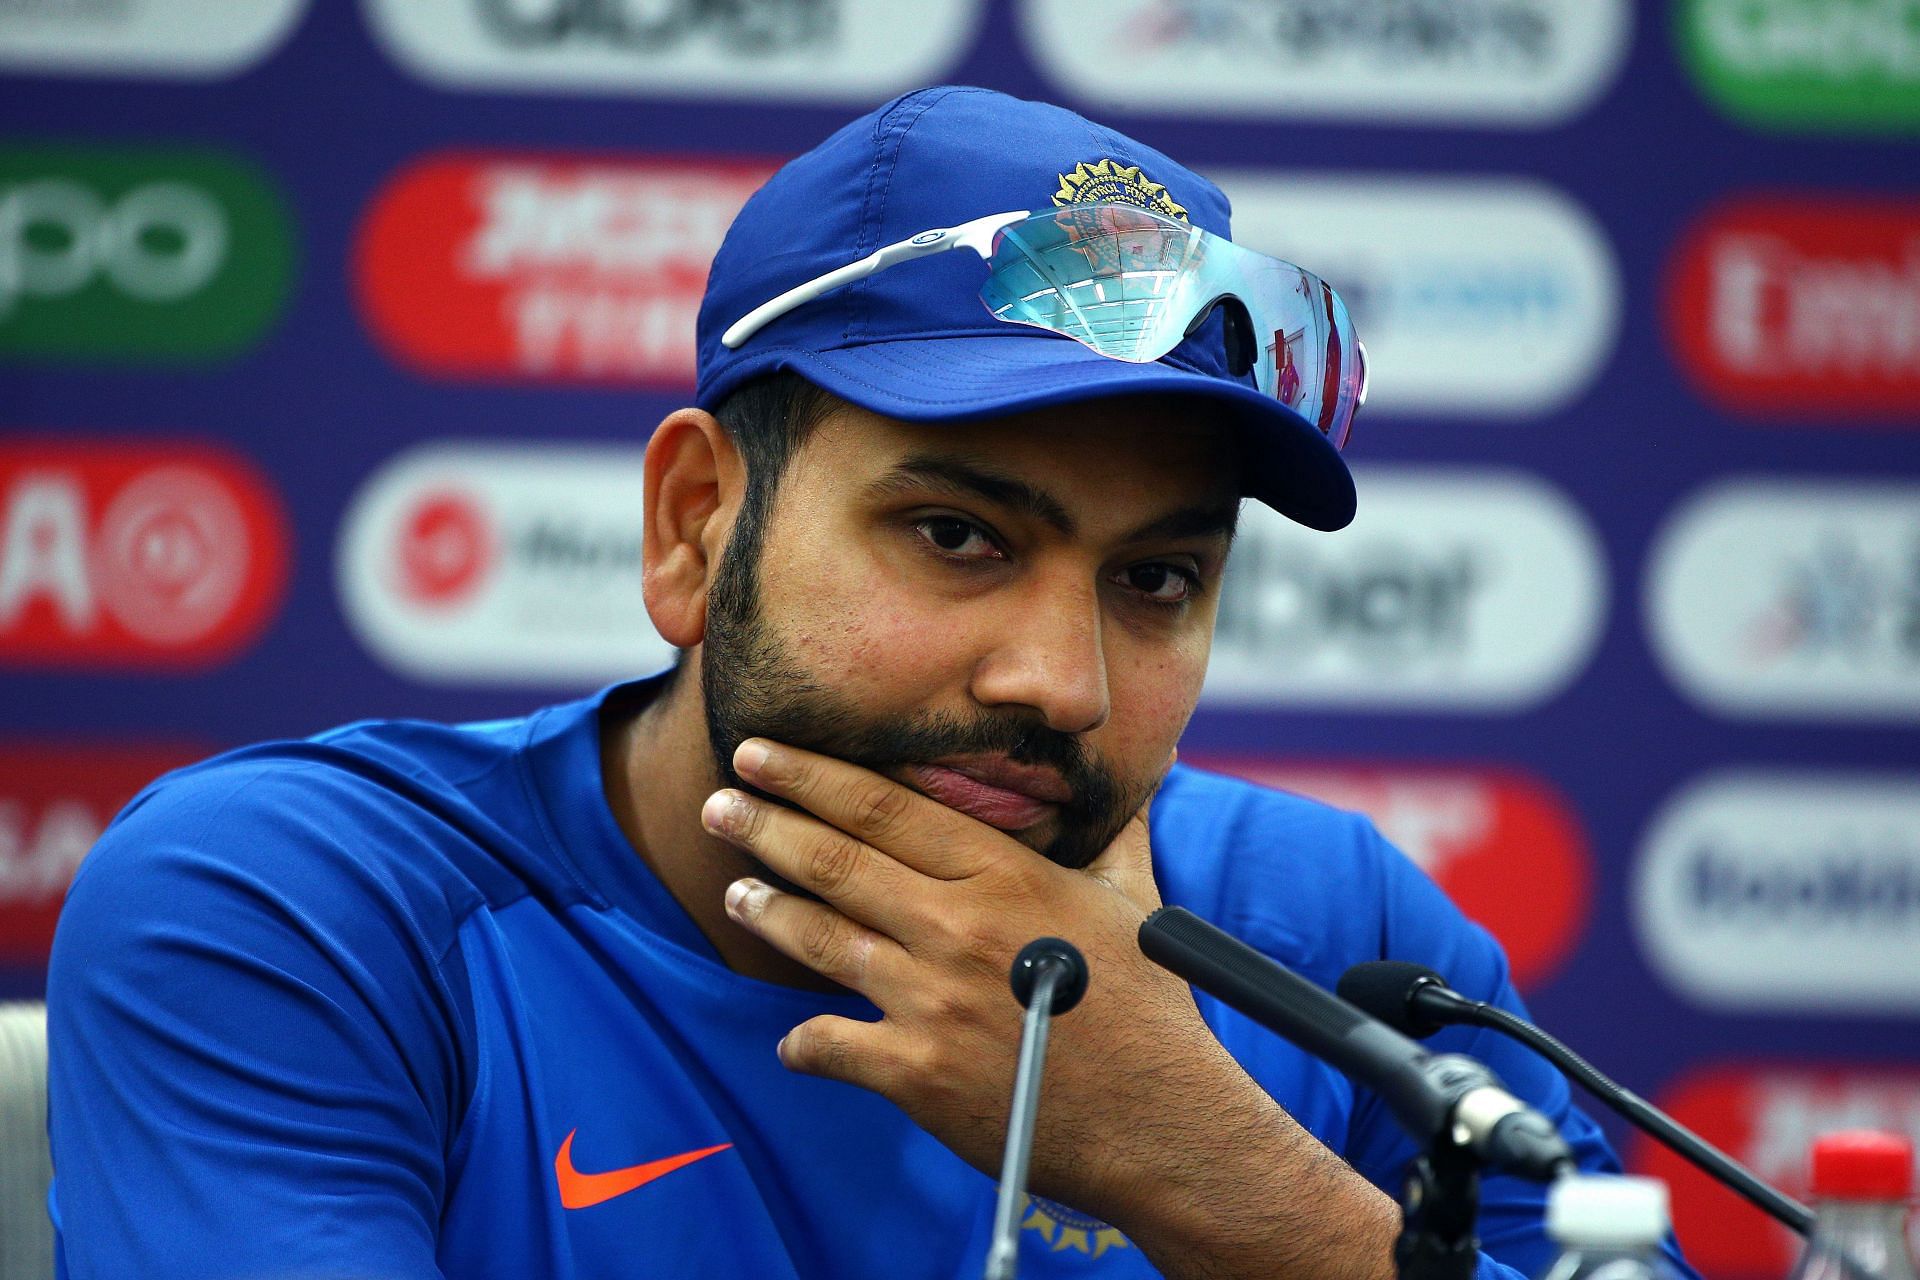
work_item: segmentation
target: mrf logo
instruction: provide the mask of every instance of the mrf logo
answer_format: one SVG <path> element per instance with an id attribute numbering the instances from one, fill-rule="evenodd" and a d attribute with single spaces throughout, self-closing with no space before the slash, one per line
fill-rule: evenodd
<path id="1" fill-rule="evenodd" d="M 76 867 L 116 813 L 150 780 L 205 753 L 184 747 L 148 746 L 88 746 L 13 741 L 0 744 L 0 965 L 39 967 L 45 964 L 59 910 Z"/>
<path id="2" fill-rule="evenodd" d="M 1832 421 L 1861 416 L 1911 423 L 1920 412 L 1920 213 L 1910 201 L 1820 199 L 1741 200 L 1716 210 L 1682 240 L 1671 271 L 1670 328 L 1683 367 L 1708 397 L 1742 413 Z"/>
<path id="3" fill-rule="evenodd" d="M 293 269 L 292 239 L 285 210 L 260 173 L 233 158 L 204 150 L 0 149 L 0 356 L 148 361 L 209 359 L 233 354 L 253 343 L 276 317 L 285 301 Z"/>
<path id="4" fill-rule="evenodd" d="M 1524 990 L 1547 981 L 1571 954 L 1584 934 L 1591 903 L 1592 860 L 1583 831 L 1565 799 L 1542 779 L 1514 772 L 1418 766 L 1379 766 L 1292 761 L 1185 757 L 1200 765 L 1368 815 L 1386 838 L 1431 876 L 1463 912 L 1493 933 L 1508 954 L 1515 984 Z"/>
<path id="5" fill-rule="evenodd" d="M 1837 1062 L 1763 1067 L 1713 1067 L 1685 1075 L 1652 1100 L 1674 1118 L 1790 1196 L 1805 1200 L 1810 1192 L 1809 1153 L 1816 1137 L 1842 1129 L 1870 1128 L 1905 1134 L 1920 1148 L 1920 1071 L 1876 1069 Z M 1727 1280 L 1761 1280 L 1786 1274 L 1802 1244 L 1792 1233 L 1658 1144 L 1637 1133 L 1627 1153 L 1631 1170 L 1664 1179 L 1671 1189 L 1674 1228 L 1690 1262 L 1703 1274 Z"/>
<path id="6" fill-rule="evenodd" d="M 455 378 L 585 381 L 691 388 L 695 377 L 694 329 L 709 264 L 736 212 L 772 171 L 771 165 L 670 160 L 587 161 L 556 158 L 450 155 L 427 159 L 398 175 L 376 199 L 361 229 L 354 267 L 360 303 L 371 331 L 393 357 L 427 374 Z"/>
<path id="7" fill-rule="evenodd" d="M 252 467 L 224 451 L 202 446 L 46 439 L 0 444 L 0 665 L 201 668 L 229 657 L 256 638 L 278 608 L 286 575 L 287 527 L 275 496 Z"/>

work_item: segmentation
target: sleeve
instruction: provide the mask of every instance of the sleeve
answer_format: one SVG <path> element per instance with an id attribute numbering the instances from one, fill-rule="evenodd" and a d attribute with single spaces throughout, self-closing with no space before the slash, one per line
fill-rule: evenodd
<path id="1" fill-rule="evenodd" d="M 436 1232 L 446 1186 L 446 1152 L 462 1111 L 461 1006 L 466 986 L 444 974 L 454 934 L 448 920 L 422 920 L 421 894 L 364 849 L 426 839 L 393 814 L 377 787 L 340 769 L 281 762 L 273 766 L 212 766 L 161 782 L 118 819 L 83 863 L 60 919 L 49 971 L 49 1116 L 60 1273 L 67 1277 L 436 1277 Z"/>
<path id="2" fill-rule="evenodd" d="M 1425 964 L 1443 974 L 1455 989 L 1526 1017 L 1526 1010 L 1509 977 L 1507 961 L 1497 942 L 1481 927 L 1468 920 L 1430 879 L 1368 826 L 1368 835 L 1381 859 L 1387 902 L 1381 957 Z M 1584 1172 L 1619 1173 L 1621 1166 L 1598 1126 L 1572 1103 L 1568 1084 L 1555 1067 L 1520 1043 L 1483 1028 L 1452 1027 L 1425 1041 L 1435 1052 L 1465 1053 L 1488 1065 L 1512 1093 L 1556 1122 Z M 1558 1253 L 1544 1229 L 1545 1186 L 1507 1174 L 1490 1174 L 1482 1180 L 1479 1224 L 1482 1249 L 1478 1280 L 1515 1280 L 1544 1274 Z M 1397 1197 L 1409 1165 L 1418 1153 L 1378 1095 L 1359 1090 L 1345 1156 L 1369 1180 Z M 1695 1277 L 1670 1236 L 1665 1251 L 1678 1276 Z"/>

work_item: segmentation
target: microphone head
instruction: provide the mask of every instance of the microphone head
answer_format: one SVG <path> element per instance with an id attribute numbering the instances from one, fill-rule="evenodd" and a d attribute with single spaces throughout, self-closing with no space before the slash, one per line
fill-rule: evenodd
<path id="1" fill-rule="evenodd" d="M 1415 1001 L 1415 996 L 1425 988 L 1448 989 L 1444 978 L 1431 968 L 1409 962 L 1382 960 L 1363 962 L 1350 967 L 1339 980 L 1336 991 L 1340 997 L 1402 1033 L 1417 1038 L 1429 1037 L 1449 1024 L 1432 1016 L 1430 1010 Z"/>
<path id="2" fill-rule="evenodd" d="M 1083 956 L 1070 942 L 1054 937 L 1041 937 L 1027 944 L 1017 955 L 1011 968 L 1010 981 L 1013 992 L 1023 1007 L 1030 1006 L 1039 970 L 1043 963 L 1051 962 L 1061 971 L 1053 986 L 1050 1013 L 1054 1015 L 1065 1013 L 1076 1005 L 1084 995 L 1089 982 L 1089 970 Z"/>

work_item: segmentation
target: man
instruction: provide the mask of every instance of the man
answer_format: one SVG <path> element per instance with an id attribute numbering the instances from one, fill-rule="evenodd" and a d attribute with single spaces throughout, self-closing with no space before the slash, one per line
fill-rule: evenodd
<path id="1" fill-rule="evenodd" d="M 1039 1119 L 1023 1265 L 1027 1275 L 1385 1277 L 1399 1215 L 1387 1195 L 1413 1152 L 1377 1099 L 1153 967 L 1133 939 L 1161 900 L 1183 903 L 1322 981 L 1383 953 L 1436 965 L 1464 990 L 1516 1005 L 1498 949 L 1360 819 L 1170 765 L 1200 689 L 1238 499 L 1249 494 L 1317 528 L 1345 524 L 1354 494 L 1336 450 L 1364 389 L 1364 361 L 1336 297 L 1313 277 L 1231 246 L 1222 195 L 1165 156 L 1059 109 L 946 87 L 891 102 L 786 167 L 744 208 L 715 261 L 700 322 L 700 402 L 659 424 L 646 454 L 644 595 L 655 626 L 685 654 L 676 671 L 518 720 L 460 727 L 378 722 L 234 753 L 159 782 L 131 805 L 80 870 L 60 928 L 50 980 L 55 1217 L 67 1276 L 962 1276 L 984 1256 L 1020 1014 L 1005 985 L 1011 955 L 1041 933 L 1076 941 L 1092 965 L 1090 994 L 1056 1029 Z M 1485 1186 L 1486 1277 L 1538 1272 L 1547 1258 L 1537 1189 L 1494 1177 Z M 1612 1159 L 1555 1077 L 1522 1054 L 1459 1035 L 1563 1126 L 1588 1168 Z"/>

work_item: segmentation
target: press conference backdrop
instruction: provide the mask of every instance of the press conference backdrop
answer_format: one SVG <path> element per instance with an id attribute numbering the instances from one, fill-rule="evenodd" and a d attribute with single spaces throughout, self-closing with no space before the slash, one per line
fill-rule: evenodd
<path id="1" fill-rule="evenodd" d="M 1502 941 L 1541 1020 L 1768 1177 L 1797 1188 L 1810 1135 L 1860 1121 L 1920 1133 L 1920 10 L 1909 0 L 631 0 L 627 0 L 0 0 L 0 995 L 37 995 L 64 884 L 105 821 L 148 777 L 217 749 L 374 714 L 466 718 L 507 714 L 662 664 L 638 594 L 643 438 L 691 389 L 693 320 L 706 265 L 735 209 L 777 163 L 893 93 L 940 80 L 978 83 L 1075 106 L 1196 165 L 1231 193 L 1240 240 L 1323 273 L 1349 298 L 1378 375 L 1354 445 L 1362 514 L 1347 532 L 1316 536 L 1250 510 L 1222 602 L 1213 672 L 1184 757 L 1364 810 Z M 1679 1177 L 1683 1240 L 1714 1277 L 1778 1275 L 1787 1242 L 1751 1209 Z M 1642 1168 L 1678 1173 L 1630 1142 Z"/>

